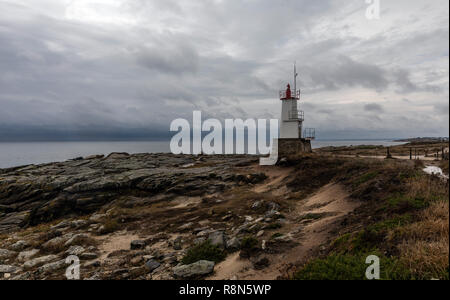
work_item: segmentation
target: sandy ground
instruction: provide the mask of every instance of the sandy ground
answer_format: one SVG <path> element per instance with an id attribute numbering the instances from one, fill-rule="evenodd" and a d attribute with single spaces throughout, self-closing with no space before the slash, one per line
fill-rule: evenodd
<path id="1" fill-rule="evenodd" d="M 100 253 L 101 253 L 99 261 L 104 261 L 108 256 L 110 254 L 117 251 L 124 250 L 130 250 L 130 243 L 134 240 L 138 240 L 139 236 L 137 235 L 123 232 L 107 236 L 106 238 L 100 238 L 98 239 L 101 243 L 99 247 Z"/>
<path id="2" fill-rule="evenodd" d="M 314 249 L 326 242 L 332 237 L 330 231 L 333 227 L 332 224 L 350 212 L 357 208 L 359 204 L 349 199 L 347 191 L 339 184 L 329 184 L 310 197 L 305 200 L 299 201 L 294 210 L 287 216 L 288 224 L 284 233 L 290 235 L 297 245 L 280 254 L 264 254 L 270 261 L 270 266 L 262 270 L 255 270 L 252 266 L 249 260 L 240 259 L 239 253 L 232 254 L 223 262 L 216 266 L 214 275 L 207 279 L 218 280 L 227 280 L 231 279 L 248 280 L 274 280 L 281 276 L 289 274 L 290 269 L 294 266 L 306 260 Z M 289 175 L 291 170 L 280 170 L 270 173 L 269 183 L 262 186 L 255 187 L 255 191 L 263 193 L 271 192 L 276 194 L 281 189 L 285 188 L 282 184 L 282 179 Z M 326 213 L 327 216 L 318 220 L 301 221 L 301 217 L 310 213 Z"/>

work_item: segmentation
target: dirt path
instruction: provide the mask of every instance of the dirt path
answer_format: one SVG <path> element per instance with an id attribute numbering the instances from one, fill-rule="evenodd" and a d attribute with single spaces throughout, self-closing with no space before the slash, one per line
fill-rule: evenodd
<path id="1" fill-rule="evenodd" d="M 291 267 L 306 260 L 312 253 L 315 249 L 333 237 L 331 233 L 334 223 L 344 216 L 353 211 L 359 204 L 350 200 L 347 192 L 340 184 L 330 184 L 325 186 L 316 193 L 310 197 L 297 203 L 294 210 L 286 217 L 288 221 L 280 232 L 292 238 L 292 241 L 298 245 L 278 254 L 263 254 L 270 260 L 270 266 L 262 270 L 255 270 L 249 260 L 241 260 L 238 253 L 231 255 L 223 262 L 217 265 L 215 269 L 215 274 L 208 279 L 219 280 L 229 279 L 250 280 L 273 280 L 287 274 Z M 275 189 L 270 191 L 266 183 L 266 188 L 260 187 L 255 188 L 256 191 L 277 193 L 277 190 L 285 188 L 280 184 L 281 180 L 276 182 L 269 177 L 269 186 Z M 323 214 L 323 218 L 311 219 L 305 219 L 304 216 L 309 214 Z"/>
<path id="2" fill-rule="evenodd" d="M 101 254 L 99 260 L 104 261 L 108 256 L 110 254 L 117 251 L 124 250 L 129 250 L 131 241 L 139 239 L 139 235 L 127 233 L 123 231 L 122 233 L 118 233 L 110 235 L 105 238 L 102 237 L 98 239 L 100 243 L 99 249 Z"/>

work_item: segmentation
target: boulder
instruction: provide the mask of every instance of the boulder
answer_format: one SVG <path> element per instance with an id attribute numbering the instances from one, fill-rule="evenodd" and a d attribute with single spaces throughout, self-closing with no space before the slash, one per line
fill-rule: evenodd
<path id="1" fill-rule="evenodd" d="M 173 249 L 178 251 L 181 250 L 182 250 L 182 241 L 183 241 L 181 236 L 177 237 L 173 242 Z"/>
<path id="2" fill-rule="evenodd" d="M 88 222 L 84 220 L 77 220 L 70 222 L 70 227 L 75 228 L 80 228 L 88 225 Z"/>
<path id="3" fill-rule="evenodd" d="M 42 244 L 42 248 L 46 250 L 50 250 L 59 248 L 63 246 L 64 244 L 69 238 L 68 236 L 59 236 L 61 237 L 56 237 Z"/>
<path id="4" fill-rule="evenodd" d="M 47 256 L 46 256 L 35 258 L 24 263 L 23 266 L 26 269 L 30 269 L 35 267 L 40 266 L 55 260 L 58 259 L 58 256 L 54 255 L 49 255 Z"/>
<path id="5" fill-rule="evenodd" d="M 28 247 L 29 247 L 29 243 L 23 240 L 19 240 L 21 241 L 18 241 L 12 245 L 10 246 L 10 250 L 19 252 L 22 251 Z"/>
<path id="6" fill-rule="evenodd" d="M 146 262 L 145 266 L 149 272 L 150 273 L 151 273 L 155 270 L 161 266 L 162 265 L 158 262 L 152 259 L 151 259 Z"/>
<path id="7" fill-rule="evenodd" d="M 208 239 L 209 242 L 213 245 L 218 247 L 222 249 L 225 249 L 226 245 L 226 239 L 225 235 L 223 231 L 217 231 L 209 234 Z"/>
<path id="8" fill-rule="evenodd" d="M 31 259 L 39 253 L 39 250 L 37 249 L 30 249 L 32 250 L 24 251 L 20 252 L 17 258 L 17 259 L 19 262 L 23 262 L 27 261 Z"/>
<path id="9" fill-rule="evenodd" d="M 226 244 L 226 248 L 230 250 L 239 250 L 241 245 L 241 244 L 240 240 L 236 237 L 230 238 L 232 239 L 227 240 Z"/>
<path id="10" fill-rule="evenodd" d="M 6 249 L 0 249 L 0 261 L 8 259 L 14 257 L 17 253 L 18 252 L 8 250 Z"/>
<path id="11" fill-rule="evenodd" d="M 11 274 L 16 272 L 20 269 L 19 268 L 11 265 L 0 265 L 0 274 L 4 274 L 7 273 Z"/>
<path id="12" fill-rule="evenodd" d="M 65 259 L 63 260 L 61 260 L 54 262 L 46 264 L 38 268 L 38 273 L 44 273 L 44 274 L 53 272 L 59 270 L 63 268 L 67 265 Z"/>
<path id="13" fill-rule="evenodd" d="M 71 246 L 65 253 L 68 255 L 72 255 L 79 256 L 87 250 L 81 246 Z"/>
<path id="14" fill-rule="evenodd" d="M 144 249 L 146 245 L 145 241 L 141 240 L 135 240 L 130 243 L 130 249 L 133 250 Z"/>
<path id="15" fill-rule="evenodd" d="M 211 261 L 207 261 L 203 260 L 189 265 L 181 265 L 174 268 L 173 269 L 173 274 L 175 278 L 184 279 L 193 279 L 201 277 L 212 273 L 214 270 L 215 263 Z"/>
<path id="16" fill-rule="evenodd" d="M 66 228 L 70 226 L 70 222 L 65 220 L 66 221 L 63 221 L 55 225 L 51 226 L 51 229 L 61 229 Z"/>
<path id="17" fill-rule="evenodd" d="M 85 239 L 89 238 L 89 235 L 87 234 L 77 234 L 75 235 L 66 241 L 64 245 L 67 247 L 68 246 L 74 245 L 77 244 L 81 244 Z"/>
<path id="18" fill-rule="evenodd" d="M 99 222 L 102 219 L 106 217 L 106 214 L 93 214 L 89 219 L 89 221 L 95 222 Z"/>

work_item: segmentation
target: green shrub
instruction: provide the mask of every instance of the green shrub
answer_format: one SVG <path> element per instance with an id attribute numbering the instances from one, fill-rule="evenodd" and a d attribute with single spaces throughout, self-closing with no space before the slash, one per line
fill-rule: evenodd
<path id="1" fill-rule="evenodd" d="M 365 255 L 360 255 L 356 256 L 352 255 L 331 255 L 323 259 L 315 259 L 309 262 L 306 266 L 296 273 L 294 274 L 293 279 L 298 280 L 367 280 L 365 273 L 370 264 L 366 264 L 366 259 L 370 254 Z M 380 256 L 380 280 L 402 280 L 413 279 L 411 274 L 406 267 L 402 265 L 395 259 L 387 258 L 383 256 Z"/>
<path id="2" fill-rule="evenodd" d="M 241 250 L 254 250 L 257 248 L 258 248 L 259 241 L 255 238 L 251 236 L 246 236 L 248 237 L 244 237 L 241 242 Z"/>
<path id="3" fill-rule="evenodd" d="M 211 244 L 210 241 L 206 241 L 193 247 L 189 249 L 186 255 L 182 258 L 182 263 L 186 265 L 191 264 L 197 262 L 201 260 L 213 261 L 216 263 L 220 262 L 224 260 L 226 256 L 223 250 L 216 246 Z"/>
<path id="4" fill-rule="evenodd" d="M 102 226 L 103 226 L 100 231 L 100 234 L 107 234 L 112 233 L 116 231 L 120 230 L 121 227 L 119 222 L 115 219 L 107 219 L 107 220 L 103 222 Z"/>

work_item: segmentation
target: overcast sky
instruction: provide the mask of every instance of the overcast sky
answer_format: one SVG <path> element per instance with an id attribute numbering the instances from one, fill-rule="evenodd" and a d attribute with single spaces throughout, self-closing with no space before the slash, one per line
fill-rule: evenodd
<path id="1" fill-rule="evenodd" d="M 293 79 L 292 64 L 297 60 L 302 96 L 301 108 L 306 113 L 306 127 L 315 127 L 319 138 L 386 138 L 449 135 L 449 8 L 447 0 L 381 0 L 380 20 L 366 19 L 366 0 L 97 0 L 0 0 L 0 140 L 74 137 L 100 139 L 108 138 L 159 137 L 169 134 L 170 121 L 180 117 L 191 119 L 193 110 L 201 110 L 205 117 L 228 118 L 279 118 L 281 107 L 277 92 Z"/>

